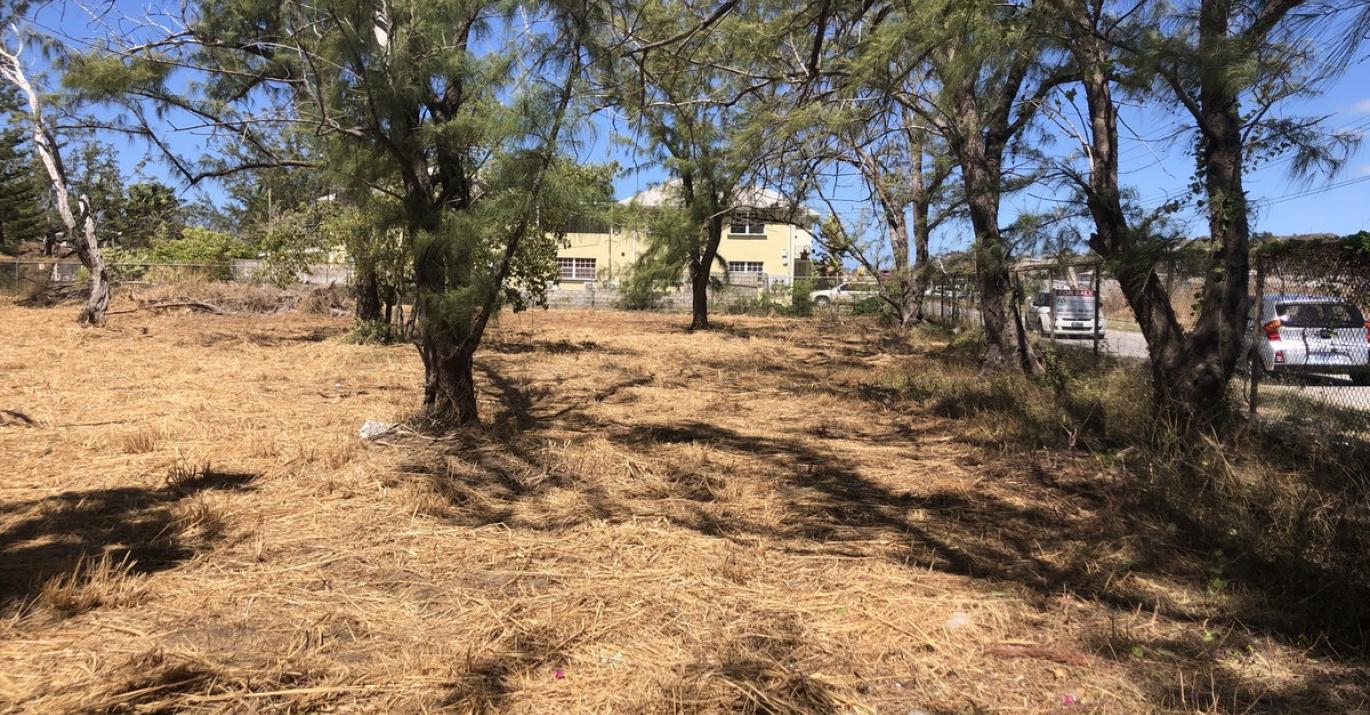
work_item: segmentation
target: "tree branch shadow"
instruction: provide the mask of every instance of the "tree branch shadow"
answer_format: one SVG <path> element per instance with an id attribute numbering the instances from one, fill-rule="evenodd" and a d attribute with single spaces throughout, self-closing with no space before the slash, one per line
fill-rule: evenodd
<path id="1" fill-rule="evenodd" d="M 246 491 L 256 475 L 205 470 L 160 488 L 129 487 L 67 492 L 44 499 L 0 505 L 0 609 L 22 604 L 34 597 L 50 579 L 72 575 L 88 560 L 106 557 L 124 565 L 131 573 L 150 573 L 167 569 L 193 556 L 195 549 L 181 538 L 181 526 L 177 521 L 172 507 L 185 499 L 203 491 Z"/>

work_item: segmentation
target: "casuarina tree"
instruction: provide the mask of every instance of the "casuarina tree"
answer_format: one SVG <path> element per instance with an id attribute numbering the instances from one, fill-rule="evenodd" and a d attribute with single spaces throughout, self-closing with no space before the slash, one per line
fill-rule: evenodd
<path id="1" fill-rule="evenodd" d="M 1242 183 L 1253 159 L 1285 155 L 1296 174 L 1332 167 L 1355 138 L 1321 131 L 1318 119 L 1281 117 L 1278 106 L 1315 89 L 1318 81 L 1340 70 L 1328 57 L 1345 57 L 1356 44 L 1370 14 L 1364 3 L 1316 3 L 1317 14 L 1300 11 L 1301 1 L 1245 2 L 1233 0 L 1201 0 L 1189 6 L 1127 3 L 1116 7 L 1102 0 L 1061 0 L 1054 4 L 1062 45 L 1077 63 L 1089 122 L 1082 134 L 1087 161 L 1083 167 L 1061 167 L 1083 195 L 1095 227 L 1089 245 L 1109 263 L 1149 346 L 1155 402 L 1163 419 L 1184 430 L 1218 427 L 1228 411 L 1227 386 L 1243 351 L 1248 305 L 1251 208 Z M 1196 130 L 1194 195 L 1207 217 L 1209 235 L 1195 322 L 1187 328 L 1181 324 L 1154 266 L 1166 248 L 1148 228 L 1154 218 L 1127 206 L 1119 182 L 1118 118 L 1121 94 L 1173 105 L 1191 120 Z M 1175 210 L 1182 202 L 1174 201 L 1162 210 Z M 1309 44 L 1311 37 L 1323 37 L 1316 47 Z"/>
<path id="2" fill-rule="evenodd" d="M 478 420 L 473 360 L 490 320 L 504 306 L 522 307 L 538 298 L 555 273 L 555 236 L 544 233 L 538 217 L 579 199 L 575 170 L 559 156 L 586 68 L 593 60 L 592 31 L 605 25 L 600 6 L 585 2 L 515 3 L 478 0 L 324 0 L 320 2 L 231 0 L 192 3 L 160 38 L 87 54 L 69 68 L 69 76 L 91 95 L 123 105 L 134 129 L 160 145 L 145 106 L 197 117 L 231 142 L 234 150 L 196 163 L 170 153 L 172 163 L 189 183 L 252 169 L 313 165 L 283 152 L 263 135 L 287 125 L 308 127 L 328 144 L 325 153 L 344 152 L 385 172 L 364 177 L 372 190 L 392 197 L 400 206 L 398 221 L 411 240 L 419 350 L 425 367 L 423 407 L 436 423 L 458 425 Z M 173 80 L 178 73 L 194 73 L 195 83 Z"/>

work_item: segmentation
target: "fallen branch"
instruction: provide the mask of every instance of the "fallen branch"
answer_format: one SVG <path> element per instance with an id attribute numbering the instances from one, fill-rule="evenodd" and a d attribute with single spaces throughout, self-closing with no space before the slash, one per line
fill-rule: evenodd
<path id="1" fill-rule="evenodd" d="M 144 305 L 136 308 L 109 312 L 110 315 L 131 313 L 143 310 L 156 310 L 183 307 L 192 308 L 218 315 L 228 315 L 229 313 L 214 305 L 199 301 L 188 301 L 161 302 Z"/>
<path id="2" fill-rule="evenodd" d="M 1045 660 L 1065 665 L 1078 666 L 1087 666 L 1092 662 L 1089 656 L 1073 649 L 1037 644 L 1004 643 L 987 645 L 983 649 L 986 654 L 1007 658 L 1029 658 Z"/>
<path id="3" fill-rule="evenodd" d="M 0 410 L 0 426 L 14 426 L 37 427 L 37 422 L 25 414 L 15 410 L 6 410 Z"/>

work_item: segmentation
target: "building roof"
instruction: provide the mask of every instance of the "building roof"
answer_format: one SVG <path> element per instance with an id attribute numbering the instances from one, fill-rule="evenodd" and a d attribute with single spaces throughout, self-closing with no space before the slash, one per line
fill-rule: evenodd
<path id="1" fill-rule="evenodd" d="M 779 192 L 765 187 L 746 187 L 738 190 L 733 203 L 733 209 L 745 211 L 757 210 L 770 212 L 776 210 L 791 212 L 802 220 L 814 221 L 818 218 L 817 214 L 807 207 L 792 201 Z M 680 179 L 672 179 L 651 186 L 631 197 L 619 200 L 620 205 L 635 205 L 652 208 L 668 205 L 679 200 L 675 196 Z"/>

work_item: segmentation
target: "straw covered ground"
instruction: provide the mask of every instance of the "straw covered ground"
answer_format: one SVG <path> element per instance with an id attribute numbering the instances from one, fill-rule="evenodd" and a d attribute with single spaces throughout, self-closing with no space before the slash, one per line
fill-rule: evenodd
<path id="1" fill-rule="evenodd" d="M 403 421 L 419 404 L 421 365 L 413 347 L 348 345 L 345 319 L 302 315 L 120 314 L 104 329 L 78 329 L 71 308 L 0 307 L 0 597 L 0 708 L 24 712 L 846 712 L 851 713 L 1364 711 L 1369 690 L 1364 665 L 1286 627 L 1246 591 L 1223 583 L 1222 563 L 1115 496 L 1105 463 L 1086 454 L 996 448 L 988 424 L 941 416 L 868 389 L 872 374 L 922 358 L 931 337 L 894 339 L 866 323 L 739 318 L 708 334 L 687 334 L 681 316 L 541 311 L 503 318 L 478 361 L 485 427 L 438 437 L 400 430 L 370 442 L 357 437 L 364 420 Z"/>

